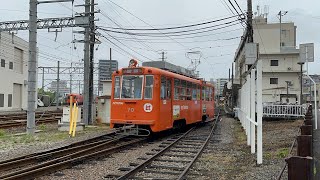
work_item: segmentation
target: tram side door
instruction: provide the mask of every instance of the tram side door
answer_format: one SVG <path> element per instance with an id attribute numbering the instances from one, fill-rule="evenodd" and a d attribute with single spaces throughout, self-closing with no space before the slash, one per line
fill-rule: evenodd
<path id="1" fill-rule="evenodd" d="M 162 128 L 168 129 L 172 127 L 172 99 L 171 95 L 172 89 L 172 82 L 171 78 L 166 77 L 161 75 L 160 97 L 160 115 Z"/>

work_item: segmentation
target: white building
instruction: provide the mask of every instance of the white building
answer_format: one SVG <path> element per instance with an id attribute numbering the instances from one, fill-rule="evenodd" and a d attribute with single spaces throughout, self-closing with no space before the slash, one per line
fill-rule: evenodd
<path id="1" fill-rule="evenodd" d="M 0 111 L 12 110 L 17 109 L 27 109 L 27 93 L 28 61 L 28 43 L 22 39 L 16 36 L 12 36 L 10 33 L 2 32 L 0 39 L 0 100 Z"/>
<path id="2" fill-rule="evenodd" d="M 64 96 L 65 94 L 69 94 L 70 92 L 70 87 L 68 87 L 68 82 L 65 80 L 60 80 L 59 83 L 59 96 Z M 56 80 L 54 82 L 53 80 L 50 84 L 50 87 L 48 87 L 48 90 L 52 92 L 56 92 L 57 90 L 57 84 L 58 84 Z"/>
<path id="3" fill-rule="evenodd" d="M 215 83 L 216 92 L 216 96 L 220 96 L 221 97 L 223 95 L 223 91 L 225 84 L 229 82 L 229 79 L 227 78 L 220 78 L 216 80 Z"/>
<path id="4" fill-rule="evenodd" d="M 296 49 L 296 27 L 293 22 L 287 23 L 276 23 L 267 23 L 267 18 L 259 16 L 254 19 L 253 27 L 254 33 L 254 43 L 259 43 L 259 59 L 262 60 L 263 66 L 263 102 L 276 103 L 286 103 L 288 98 L 289 103 L 296 103 L 296 101 L 300 101 L 300 65 L 298 64 L 299 60 L 299 49 Z M 245 61 L 244 52 L 243 54 L 235 58 L 235 74 L 236 82 L 240 82 L 240 86 L 244 79 L 242 75 L 251 67 Z M 281 28 L 281 37 L 280 34 L 280 26 Z M 239 52 L 240 47 L 238 49 Z"/>

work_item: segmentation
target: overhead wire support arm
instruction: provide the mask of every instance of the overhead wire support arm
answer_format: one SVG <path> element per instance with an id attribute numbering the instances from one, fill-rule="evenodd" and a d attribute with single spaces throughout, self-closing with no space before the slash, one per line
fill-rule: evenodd
<path id="1" fill-rule="evenodd" d="M 74 0 L 49 0 L 47 1 L 39 1 L 36 3 L 41 4 L 51 3 L 64 2 L 72 2 L 73 4 Z"/>
<path id="2" fill-rule="evenodd" d="M 85 27 L 89 26 L 84 18 L 86 17 L 61 17 L 59 18 L 52 18 L 38 19 L 37 22 L 37 29 L 46 29 L 55 28 L 74 27 Z M 29 29 L 30 21 L 28 20 L 19 20 L 17 21 L 10 21 L 0 22 L 0 32 L 3 31 L 8 31 L 23 30 L 27 30 Z"/>

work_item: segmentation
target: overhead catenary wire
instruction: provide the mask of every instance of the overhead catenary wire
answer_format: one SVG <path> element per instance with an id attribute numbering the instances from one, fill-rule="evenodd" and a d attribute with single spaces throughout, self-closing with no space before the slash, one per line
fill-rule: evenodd
<path id="1" fill-rule="evenodd" d="M 108 27 L 108 28 L 112 29 L 116 29 L 130 31 L 150 31 L 167 30 L 177 29 L 193 27 L 198 26 L 210 24 L 217 22 L 226 20 L 231 19 L 235 17 L 238 17 L 238 15 L 233 15 L 235 16 L 231 16 L 215 20 L 208 21 L 200 23 L 193 24 L 180 26 L 171 27 L 157 28 L 124 28 Z"/>
<path id="2" fill-rule="evenodd" d="M 225 26 L 213 29 L 202 31 L 190 33 L 176 34 L 169 35 L 165 34 L 161 35 L 163 33 L 133 33 L 129 33 L 117 31 L 110 30 L 102 27 L 98 27 L 98 29 L 100 29 L 104 31 L 116 33 L 133 35 L 140 36 L 158 37 L 162 37 L 171 36 L 169 37 L 178 36 L 183 36 L 188 35 L 199 34 L 213 31 L 221 29 L 223 29 L 234 26 L 240 24 L 239 22 L 234 22 L 236 23 L 233 23 L 226 25 Z"/>

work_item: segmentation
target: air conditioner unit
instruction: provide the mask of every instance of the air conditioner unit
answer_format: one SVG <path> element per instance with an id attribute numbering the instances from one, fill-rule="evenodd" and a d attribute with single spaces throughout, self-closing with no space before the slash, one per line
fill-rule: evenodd
<path id="1" fill-rule="evenodd" d="M 291 70 L 291 67 L 289 67 L 286 69 Z"/>

